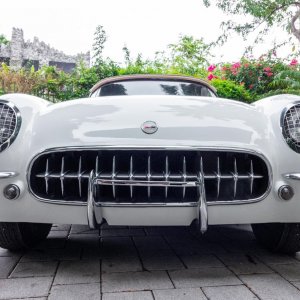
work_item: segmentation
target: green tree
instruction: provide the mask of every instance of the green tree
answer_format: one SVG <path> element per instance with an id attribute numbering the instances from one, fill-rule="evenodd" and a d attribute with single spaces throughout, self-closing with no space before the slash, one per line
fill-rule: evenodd
<path id="1" fill-rule="evenodd" d="M 274 26 L 281 27 L 298 39 L 300 42 L 300 29 L 296 25 L 300 19 L 300 1 L 290 0 L 213 0 L 215 1 L 207 0 L 203 0 L 203 3 L 208 7 L 213 3 L 227 14 L 236 15 L 242 15 L 244 20 L 249 20 L 243 16 L 248 16 L 250 17 L 250 21 L 245 21 L 240 23 L 236 23 L 230 20 L 222 23 L 223 34 L 219 39 L 219 43 L 225 43 L 228 37 L 228 32 L 234 31 L 240 34 L 246 39 L 249 33 L 258 31 L 256 42 L 262 41 L 264 37 Z"/>
<path id="2" fill-rule="evenodd" d="M 8 41 L 5 36 L 2 34 L 0 34 L 0 47 L 3 43 L 3 45 L 7 45 L 9 43 L 9 39 Z"/>
<path id="3" fill-rule="evenodd" d="M 167 45 L 171 52 L 171 69 L 176 69 L 179 73 L 186 74 L 195 75 L 199 73 L 199 69 L 204 68 L 208 65 L 208 61 L 212 56 L 210 52 L 210 45 L 206 44 L 203 39 L 196 39 L 191 36 L 180 36 L 179 43 Z"/>
<path id="4" fill-rule="evenodd" d="M 103 63 L 103 56 L 102 56 L 104 48 L 104 45 L 107 39 L 106 33 L 103 27 L 104 26 L 98 25 L 96 28 L 94 35 L 94 42 L 93 47 L 94 55 L 93 57 L 95 58 L 96 64 L 101 64 L 102 61 Z"/>

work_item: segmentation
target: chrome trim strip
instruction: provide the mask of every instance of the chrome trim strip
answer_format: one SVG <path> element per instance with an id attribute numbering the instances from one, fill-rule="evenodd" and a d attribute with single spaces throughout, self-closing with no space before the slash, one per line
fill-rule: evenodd
<path id="1" fill-rule="evenodd" d="M 264 195 L 258 198 L 254 198 L 250 200 L 242 200 L 220 201 L 208 202 L 207 206 L 216 205 L 231 205 L 255 203 L 261 201 L 267 197 L 271 190 L 273 179 L 273 172 L 270 163 L 263 153 L 258 151 L 241 148 L 229 147 L 212 147 L 190 146 L 141 146 L 139 145 L 123 146 L 103 145 L 101 146 L 80 146 L 60 147 L 47 149 L 35 155 L 28 166 L 27 173 L 27 181 L 29 193 L 33 195 L 38 200 L 42 202 L 56 204 L 65 205 L 86 206 L 86 202 L 51 200 L 42 198 L 34 194 L 30 186 L 30 174 L 31 168 L 37 158 L 42 155 L 56 152 L 79 151 L 86 151 L 115 150 L 166 150 L 170 151 L 174 150 L 195 151 L 212 151 L 227 152 L 232 151 L 232 152 L 252 154 L 261 158 L 267 164 L 269 178 L 268 187 Z M 186 207 L 197 206 L 197 203 L 133 203 L 135 204 L 127 203 L 110 203 L 108 202 L 101 205 L 103 207 L 120 207 L 118 206 L 127 207 L 153 207 L 157 206 L 166 207 Z"/>
<path id="2" fill-rule="evenodd" d="M 284 174 L 283 177 L 289 179 L 296 180 L 300 180 L 300 173 L 291 173 L 289 174 Z"/>
<path id="3" fill-rule="evenodd" d="M 22 121 L 21 114 L 17 107 L 11 102 L 4 100 L 1 99 L 0 102 L 8 106 L 14 111 L 16 118 L 16 125 L 14 131 L 8 140 L 4 142 L 4 143 L 0 145 L 0 152 L 4 151 L 7 148 L 14 142 L 20 130 Z"/>
<path id="4" fill-rule="evenodd" d="M 7 172 L 0 172 L 0 179 L 10 178 L 14 177 L 18 175 L 19 174 L 15 172 L 11 172 L 9 171 Z"/>

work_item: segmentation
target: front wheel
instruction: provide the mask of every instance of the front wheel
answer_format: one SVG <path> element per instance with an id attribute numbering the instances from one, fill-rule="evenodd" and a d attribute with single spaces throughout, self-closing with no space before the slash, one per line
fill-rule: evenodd
<path id="1" fill-rule="evenodd" d="M 252 229 L 255 236 L 257 240 L 261 245 L 274 252 L 284 253 L 288 254 L 292 254 L 300 251 L 300 223 L 267 223 L 265 224 L 252 224 Z"/>
<path id="2" fill-rule="evenodd" d="M 0 222 L 0 247 L 13 251 L 30 248 L 33 247 L 47 238 L 53 224 L 24 223 L 16 223 Z"/>

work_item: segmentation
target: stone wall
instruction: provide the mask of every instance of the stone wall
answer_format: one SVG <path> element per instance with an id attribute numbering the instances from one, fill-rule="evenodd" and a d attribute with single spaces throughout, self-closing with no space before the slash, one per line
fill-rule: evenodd
<path id="1" fill-rule="evenodd" d="M 61 51 L 53 48 L 49 45 L 35 37 L 33 41 L 28 40 L 25 43 L 24 38 L 23 29 L 13 28 L 11 42 L 7 45 L 0 45 L 0 62 L 7 62 L 9 59 L 9 63 L 12 68 L 20 68 L 23 66 L 27 66 L 34 65 L 36 69 L 44 65 L 52 65 L 56 66 L 60 69 L 69 72 L 75 67 L 75 65 L 81 61 L 87 66 L 91 65 L 90 64 L 90 52 L 77 54 L 78 55 L 67 55 Z"/>

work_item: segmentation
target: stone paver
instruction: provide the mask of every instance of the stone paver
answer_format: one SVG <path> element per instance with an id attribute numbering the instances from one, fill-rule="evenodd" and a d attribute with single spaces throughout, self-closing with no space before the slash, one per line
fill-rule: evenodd
<path id="1" fill-rule="evenodd" d="M 40 277 L 44 276 L 48 277 L 50 276 L 54 276 L 57 268 L 58 262 L 29 262 L 25 263 L 19 263 L 16 267 L 12 273 L 10 277 L 12 278 L 27 277 Z"/>
<path id="2" fill-rule="evenodd" d="M 152 272 L 129 272 L 125 274 L 123 273 L 114 273 L 102 274 L 102 288 L 103 292 L 110 292 L 133 291 L 146 290 L 159 289 L 163 289 L 174 288 L 166 272 L 160 271 L 154 271 Z"/>
<path id="3" fill-rule="evenodd" d="M 16 257 L 0 257 L 0 278 L 7 278 L 13 269 L 19 259 Z"/>
<path id="4" fill-rule="evenodd" d="M 72 284 L 93 283 L 100 282 L 100 261 L 78 261 L 74 262 L 66 261 L 60 264 L 54 280 L 54 285 L 63 284 Z"/>
<path id="5" fill-rule="evenodd" d="M 53 286 L 51 290 L 50 295 L 47 300 L 79 300 L 77 299 L 84 300 L 100 300 L 101 296 L 100 289 L 100 285 L 95 283 L 90 284 L 67 285 L 65 285 Z"/>
<path id="6" fill-rule="evenodd" d="M 103 296 L 102 300 L 153 300 L 153 297 L 151 292 L 149 291 L 143 291 L 139 292 L 132 292 L 114 293 L 104 293 Z"/>
<path id="7" fill-rule="evenodd" d="M 226 266 L 228 266 L 234 273 L 239 275 L 244 274 L 274 273 L 272 272 L 275 272 L 263 263 L 258 260 L 254 255 L 246 254 L 235 253 L 234 255 L 232 254 L 222 254 L 218 255 L 218 256 Z"/>
<path id="8" fill-rule="evenodd" d="M 203 268 L 201 269 L 192 269 L 171 271 L 169 272 L 170 276 L 174 283 L 176 288 L 195 287 L 213 286 L 226 285 L 238 285 L 242 283 L 232 272 L 225 268 Z"/>
<path id="9" fill-rule="evenodd" d="M 103 273 L 122 272 L 127 272 L 142 271 L 142 266 L 140 260 L 137 256 L 126 256 L 120 257 L 122 256 L 115 256 L 117 257 L 104 258 L 102 261 L 102 271 Z"/>
<path id="10" fill-rule="evenodd" d="M 222 300 L 226 299 L 235 300 L 252 300 L 259 299 L 245 286 L 229 286 L 223 287 L 225 286 L 221 286 L 219 287 L 207 287 L 203 288 L 203 290 L 206 296 L 211 300 Z"/>
<path id="11" fill-rule="evenodd" d="M 154 290 L 153 292 L 155 299 L 156 300 L 176 300 L 180 299 L 185 300 L 205 300 L 206 298 L 200 288 L 190 288 L 188 289 L 184 289 L 164 290 Z"/>
<path id="12" fill-rule="evenodd" d="M 53 279 L 52 277 L 33 277 L 29 278 L 5 279 L 0 279 L 0 299 L 21 298 L 28 298 L 37 297 L 48 296 L 49 290 L 50 290 Z"/>
<path id="13" fill-rule="evenodd" d="M 100 232 L 96 230 L 90 231 L 86 225 L 54 225 L 47 240 L 39 245 L 35 249 L 24 252 L 14 253 L 0 248 L 0 299 L 19 300 L 93 299 L 101 300 L 197 300 L 234 300 L 238 299 L 249 300 L 259 299 L 264 300 L 287 300 L 300 299 L 300 252 L 294 256 L 273 254 L 260 247 L 254 239 L 250 227 L 246 225 L 210 226 L 207 234 L 201 235 L 191 229 L 182 227 L 140 227 L 112 226 L 104 225 Z"/>
<path id="14" fill-rule="evenodd" d="M 283 299 L 293 300 L 300 299 L 300 291 L 293 286 L 277 274 L 257 274 L 255 275 L 242 275 L 241 278 L 244 283 L 257 295 L 264 300 L 285 300 Z"/>
<path id="15" fill-rule="evenodd" d="M 285 278 L 290 281 L 300 281 L 300 262 L 298 263 L 292 264 L 288 264 L 284 265 L 284 264 L 275 265 L 274 264 L 273 269 Z"/>

